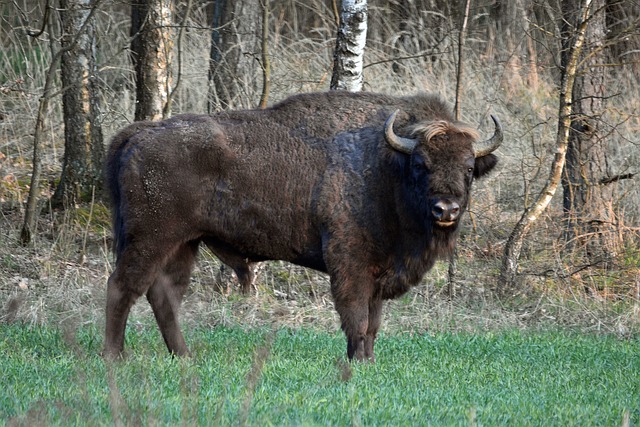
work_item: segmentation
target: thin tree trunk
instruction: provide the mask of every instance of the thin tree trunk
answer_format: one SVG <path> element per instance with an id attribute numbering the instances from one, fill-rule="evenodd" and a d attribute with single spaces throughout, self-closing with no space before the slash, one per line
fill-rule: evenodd
<path id="1" fill-rule="evenodd" d="M 530 3 L 522 8 L 522 16 L 523 30 L 526 36 L 528 64 L 527 83 L 528 87 L 535 89 L 538 87 L 538 76 L 537 53 L 535 46 L 535 41 L 530 23 L 533 19 L 534 14 L 532 10 L 532 4 Z"/>
<path id="2" fill-rule="evenodd" d="M 36 225 L 37 204 L 40 193 L 40 178 L 42 170 L 41 148 L 44 130 L 45 119 L 48 112 L 49 101 L 52 97 L 52 87 L 58 62 L 60 58 L 58 54 L 53 59 L 46 77 L 44 90 L 40 100 L 36 121 L 33 146 L 32 169 L 29 192 L 26 207 L 24 222 L 21 231 L 20 240 L 23 245 L 27 245 L 31 240 L 35 231 Z"/>
<path id="3" fill-rule="evenodd" d="M 402 76 L 407 72 L 400 60 L 395 60 L 399 58 L 416 57 L 417 51 L 411 39 L 414 32 L 416 6 L 412 0 L 398 0 L 389 3 L 389 7 L 394 23 L 397 23 L 397 33 L 392 35 L 392 46 L 394 59 L 392 63 L 392 71 Z"/>
<path id="4" fill-rule="evenodd" d="M 183 64 L 184 62 L 182 58 L 183 50 L 183 42 L 185 30 L 187 27 L 189 18 L 190 18 L 192 8 L 193 0 L 187 0 L 186 10 L 179 31 L 177 39 L 177 74 L 175 84 L 169 93 L 167 100 L 163 108 L 163 117 L 168 117 L 170 114 L 173 101 L 182 81 L 183 71 Z"/>
<path id="5" fill-rule="evenodd" d="M 270 91 L 270 79 L 271 73 L 269 51 L 268 53 L 269 17 L 269 0 L 261 0 L 263 12 L 262 17 L 262 58 L 261 65 L 263 73 L 263 87 L 261 97 L 259 104 L 259 108 L 263 109 L 266 108 Z"/>
<path id="6" fill-rule="evenodd" d="M 463 53 L 465 42 L 468 18 L 471 0 L 467 0 L 464 14 L 459 33 L 458 44 L 458 57 L 456 83 L 455 100 L 455 104 L 454 111 L 456 120 L 460 120 L 461 110 L 461 101 L 460 101 L 462 85 L 462 81 L 464 73 L 463 64 Z M 449 261 L 448 274 L 448 294 L 449 298 L 453 298 L 455 295 L 455 278 L 457 267 L 458 251 L 456 245 Z"/>
<path id="7" fill-rule="evenodd" d="M 258 59 L 260 50 L 260 5 L 256 0 L 247 1 L 215 0 L 212 7 L 212 39 L 210 55 L 209 84 L 209 97 L 208 108 L 210 112 L 226 109 L 245 108 L 256 105 L 255 96 L 259 89 L 259 76 L 261 71 Z"/>
<path id="8" fill-rule="evenodd" d="M 330 86 L 332 90 L 344 90 L 356 92 L 361 90 L 363 82 L 363 61 L 367 30 L 367 0 L 343 0 L 341 7 L 341 22 L 338 31 L 334 56 L 334 64 L 332 77 Z"/>
<path id="9" fill-rule="evenodd" d="M 471 0 L 467 0 L 464 14 L 459 33 L 458 42 L 458 52 L 457 75 L 456 79 L 455 102 L 454 113 L 455 111 L 455 119 L 460 121 L 460 114 L 461 106 L 460 99 L 462 87 L 462 81 L 464 72 L 463 67 L 463 53 L 466 36 L 466 32 Z"/>
<path id="10" fill-rule="evenodd" d="M 92 188 L 100 184 L 104 152 L 102 131 L 99 121 L 99 100 L 98 87 L 95 76 L 96 71 L 95 48 L 95 28 L 93 20 L 88 22 L 83 33 L 72 47 L 63 52 L 61 66 L 61 77 L 63 89 L 62 97 L 65 128 L 65 150 L 61 178 L 52 199 L 52 206 L 59 207 L 72 205 L 81 200 L 88 200 L 93 192 Z M 78 34 L 91 9 L 91 0 L 60 0 L 63 30 L 62 45 L 63 49 L 72 42 L 74 35 Z"/>
<path id="11" fill-rule="evenodd" d="M 522 216 L 512 231 L 507 241 L 502 259 L 501 276 L 502 293 L 506 294 L 513 291 L 516 279 L 519 258 L 523 245 L 525 236 L 549 204 L 556 191 L 561 179 L 562 173 L 566 158 L 571 122 L 571 106 L 573 102 L 573 89 L 579 60 L 585 40 L 585 35 L 588 24 L 587 20 L 591 6 L 591 0 L 583 0 L 581 4 L 579 16 L 580 20 L 576 30 L 576 34 L 572 44 L 568 47 L 567 54 L 562 57 L 562 68 L 559 103 L 559 112 L 558 131 L 556 141 L 556 150 L 549 177 L 544 187 L 533 205 L 525 210 Z"/>

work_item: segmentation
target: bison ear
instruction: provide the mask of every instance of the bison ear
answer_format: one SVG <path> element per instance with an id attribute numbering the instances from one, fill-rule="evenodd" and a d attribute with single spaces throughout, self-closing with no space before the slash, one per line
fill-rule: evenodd
<path id="1" fill-rule="evenodd" d="M 489 154 L 475 159 L 475 164 L 473 173 L 475 178 L 479 178 L 485 175 L 491 171 L 496 165 L 499 159 L 493 154 Z"/>

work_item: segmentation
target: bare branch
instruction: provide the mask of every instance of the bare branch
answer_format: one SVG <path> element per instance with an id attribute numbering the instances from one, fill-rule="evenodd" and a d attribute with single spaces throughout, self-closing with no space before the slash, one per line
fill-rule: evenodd
<path id="1" fill-rule="evenodd" d="M 182 24 L 180 27 L 177 40 L 177 52 L 178 70 L 175 84 L 173 88 L 169 93 L 163 109 L 163 116 L 168 116 L 171 109 L 171 104 L 180 85 L 183 72 L 183 60 L 182 60 L 184 32 L 187 27 L 187 23 L 191 13 L 192 5 L 192 0 L 188 0 L 184 17 Z"/>
<path id="2" fill-rule="evenodd" d="M 626 179 L 633 179 L 636 174 L 634 173 L 628 173 L 626 174 L 622 174 L 609 177 L 602 178 L 599 183 L 601 185 L 606 185 Z"/>
<path id="3" fill-rule="evenodd" d="M 15 7 L 19 12 L 22 17 L 26 31 L 25 29 L 27 35 L 34 38 L 39 38 L 45 31 L 48 20 L 49 20 L 50 8 L 49 0 L 46 0 L 45 4 L 44 15 L 41 28 L 37 31 L 27 28 L 27 22 L 28 20 L 24 12 L 20 7 L 15 0 L 12 1 Z"/>

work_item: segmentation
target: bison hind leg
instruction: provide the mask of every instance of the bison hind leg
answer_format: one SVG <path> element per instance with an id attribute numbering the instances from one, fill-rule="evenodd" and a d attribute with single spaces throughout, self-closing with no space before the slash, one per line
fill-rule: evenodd
<path id="1" fill-rule="evenodd" d="M 252 289 L 254 288 L 256 275 L 255 273 L 257 265 L 257 262 L 252 262 L 246 257 L 230 249 L 221 247 L 222 245 L 217 244 L 216 241 L 204 239 L 204 242 L 214 255 L 218 257 L 222 262 L 234 271 L 238 280 L 242 293 L 246 295 L 251 293 Z"/>
<path id="2" fill-rule="evenodd" d="M 108 359 L 115 359 L 123 356 L 126 325 L 129 313 L 132 306 L 138 297 L 136 293 L 129 291 L 120 276 L 118 268 L 109 277 L 107 288 L 107 293 L 105 331 L 105 338 L 103 356 Z"/>
<path id="3" fill-rule="evenodd" d="M 147 292 L 147 298 L 151 306 L 162 336 L 170 353 L 179 356 L 188 355 L 188 349 L 179 325 L 178 313 L 185 292 L 190 282 L 191 273 L 194 265 L 198 247 L 198 241 L 193 241 L 182 245 L 168 261 L 164 268 Z"/>
<path id="4" fill-rule="evenodd" d="M 235 272 L 243 294 L 247 295 L 251 293 L 254 288 L 256 275 L 255 274 L 257 263 L 248 262 L 244 262 L 241 264 L 239 264 L 234 267 L 232 266 Z"/>
<path id="5" fill-rule="evenodd" d="M 118 260 L 116 268 L 108 279 L 106 301 L 105 338 L 103 355 L 107 358 L 116 358 L 121 357 L 124 350 L 125 333 L 126 325 L 130 310 L 133 305 L 140 296 L 146 293 L 156 280 L 158 276 L 158 269 L 162 259 L 158 256 L 145 257 L 132 246 L 124 249 Z"/>

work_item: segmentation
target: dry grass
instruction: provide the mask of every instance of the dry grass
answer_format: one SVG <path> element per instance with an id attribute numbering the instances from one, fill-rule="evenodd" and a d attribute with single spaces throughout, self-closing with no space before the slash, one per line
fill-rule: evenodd
<path id="1" fill-rule="evenodd" d="M 402 299 L 386 304 L 384 327 L 388 331 L 478 330 L 529 327 L 567 327 L 626 335 L 639 332 L 640 257 L 638 229 L 631 226 L 640 218 L 640 188 L 631 180 L 616 182 L 616 208 L 625 222 L 618 227 L 627 245 L 609 269 L 585 265 L 569 253 L 561 241 L 559 196 L 528 239 L 523 257 L 521 292 L 505 303 L 493 296 L 502 248 L 514 223 L 545 182 L 553 153 L 557 115 L 552 71 L 542 73 L 537 86 L 528 86 L 520 76 L 527 71 L 507 69 L 503 63 L 481 57 L 469 48 L 462 108 L 464 120 L 490 133 L 487 115 L 492 112 L 503 120 L 507 142 L 500 149 L 501 164 L 495 174 L 475 185 L 473 205 L 462 236 L 456 297 L 452 300 L 446 295 L 447 265 L 442 263 L 426 276 L 424 283 Z M 4 320 L 40 324 L 70 321 L 81 324 L 102 322 L 106 281 L 112 268 L 108 209 L 99 202 L 64 212 L 49 212 L 44 200 L 36 237 L 31 247 L 21 247 L 17 241 L 31 170 L 31 146 L 36 107 L 50 56 L 47 37 L 34 41 L 19 31 L 3 27 L 2 32 L 10 41 L 3 54 L 20 61 L 0 61 L 0 314 Z M 247 298 L 224 290 L 231 279 L 220 273 L 220 262 L 203 249 L 183 311 L 183 322 L 188 325 L 234 325 L 334 329 L 339 325 L 333 306 L 326 276 L 284 263 L 265 263 L 259 275 L 256 294 Z M 272 103 L 298 92 L 328 89 L 334 48 L 330 27 L 316 31 L 314 37 L 293 37 L 290 31 L 279 33 L 272 43 Z M 433 90 L 452 102 L 454 93 L 454 51 L 445 48 L 437 58 L 421 57 L 401 61 L 401 73 L 393 72 L 389 46 L 379 43 L 369 46 L 364 89 L 399 94 Z M 99 74 L 103 91 L 103 129 L 107 139 L 133 118 L 134 87 L 126 53 L 127 15 L 117 8 L 100 25 L 99 47 L 104 55 Z M 206 112 L 208 30 L 202 27 L 203 11 L 195 11 L 192 28 L 186 35 L 182 84 L 174 105 L 174 112 Z M 640 97 L 613 97 L 608 115 L 612 161 L 618 173 L 633 172 L 640 162 L 637 136 L 640 132 Z M 56 97 L 48 116 L 44 163 L 43 196 L 50 194 L 60 174 L 63 151 L 63 129 L 60 100 Z M 144 327 L 154 322 L 148 305 L 143 301 L 135 306 L 130 325 Z M 612 93 L 636 94 L 633 76 L 612 81 Z M 258 104 L 258 95 L 242 101 L 249 107 Z"/>
<path id="2" fill-rule="evenodd" d="M 439 263 L 425 278 L 423 283 L 401 299 L 385 303 L 383 333 L 432 333 L 446 331 L 462 331 L 473 332 L 519 328 L 567 328 L 584 331 L 629 336 L 639 332 L 640 318 L 636 295 L 604 294 L 584 287 L 585 281 L 561 280 L 554 274 L 529 274 L 525 276 L 526 292 L 507 302 L 499 301 L 494 294 L 499 258 L 473 242 L 464 240 L 461 246 L 456 297 L 452 299 L 447 296 L 447 263 Z M 16 238 L 21 217 L 16 213 L 2 216 L 2 233 L 0 237 L 0 321 L 55 325 L 70 324 L 73 329 L 83 324 L 102 324 L 106 284 L 113 260 L 109 250 L 108 228 L 101 224 L 89 229 L 75 215 L 67 213 L 64 219 L 40 221 L 55 230 L 40 233 L 33 247 L 21 247 Z M 227 326 L 281 328 L 309 328 L 327 331 L 337 331 L 340 323 L 333 307 L 327 275 L 282 262 L 262 263 L 255 292 L 252 296 L 240 296 L 234 279 L 213 255 L 202 249 L 181 314 L 184 327 L 223 325 Z M 134 328 L 155 328 L 152 312 L 147 302 L 142 299 L 134 306 L 128 325 Z"/>

